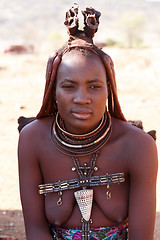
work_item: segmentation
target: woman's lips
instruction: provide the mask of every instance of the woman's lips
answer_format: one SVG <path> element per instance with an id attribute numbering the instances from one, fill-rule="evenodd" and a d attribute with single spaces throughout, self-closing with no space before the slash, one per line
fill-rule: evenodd
<path id="1" fill-rule="evenodd" d="M 72 112 L 72 114 L 75 118 L 85 120 L 89 118 L 90 118 L 91 114 L 90 112 Z"/>

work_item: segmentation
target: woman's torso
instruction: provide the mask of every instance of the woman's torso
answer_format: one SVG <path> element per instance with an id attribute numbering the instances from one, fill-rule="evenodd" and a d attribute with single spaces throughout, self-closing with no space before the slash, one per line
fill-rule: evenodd
<path id="1" fill-rule="evenodd" d="M 91 227 L 97 227 L 117 225 L 124 222 L 128 215 L 129 183 L 128 172 L 129 150 L 126 145 L 127 141 L 126 135 L 124 130 L 117 131 L 119 128 L 118 124 L 120 124 L 122 128 L 125 124 L 118 120 L 113 119 L 112 122 L 113 127 L 110 139 L 103 148 L 99 150 L 99 154 L 95 165 L 98 167 L 98 171 L 94 172 L 93 175 L 104 175 L 107 173 L 111 174 L 124 172 L 125 176 L 125 182 L 119 184 L 115 183 L 110 185 L 110 190 L 112 195 L 111 199 L 107 199 L 106 193 L 107 189 L 106 185 L 100 186 L 92 187 L 94 196 L 91 217 L 93 221 Z M 51 128 L 53 119 L 49 118 L 41 121 L 40 137 L 38 141 L 38 156 L 41 170 L 43 175 L 44 183 L 48 183 L 77 178 L 79 178 L 77 172 L 71 170 L 74 164 L 70 156 L 65 155 L 56 149 L 54 144 L 51 139 Z M 56 193 L 48 193 L 45 197 L 45 213 L 49 223 L 54 225 L 71 227 L 73 228 L 81 226 L 81 214 L 75 199 L 74 194 L 74 190 L 67 190 L 63 191 L 62 200 L 62 205 L 60 206 L 56 204 L 60 196 Z M 90 156 L 78 157 L 81 166 L 86 162 L 89 166 L 92 156 L 91 154 Z"/>

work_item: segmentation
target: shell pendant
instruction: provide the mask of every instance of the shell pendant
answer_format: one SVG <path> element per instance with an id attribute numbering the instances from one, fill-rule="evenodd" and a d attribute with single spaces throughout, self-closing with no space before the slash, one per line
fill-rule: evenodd
<path id="1" fill-rule="evenodd" d="M 85 189 L 81 190 L 74 192 L 75 197 L 79 207 L 81 213 L 83 218 L 87 221 L 89 221 L 91 214 L 93 198 L 93 189 Z"/>

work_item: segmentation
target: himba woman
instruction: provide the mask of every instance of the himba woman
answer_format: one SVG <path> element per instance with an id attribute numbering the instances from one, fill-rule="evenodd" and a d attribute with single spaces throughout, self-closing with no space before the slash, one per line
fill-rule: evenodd
<path id="1" fill-rule="evenodd" d="M 157 152 L 154 140 L 145 132 L 127 123 L 121 110 L 117 94 L 113 62 L 109 56 L 94 45 L 92 39 L 98 28 L 100 13 L 92 8 L 87 8 L 82 12 L 84 16 L 84 31 L 78 30 L 78 6 L 74 5 L 66 14 L 65 24 L 68 28 L 69 38 L 66 44 L 49 59 L 46 74 L 46 83 L 42 107 L 35 121 L 29 124 L 21 131 L 18 150 L 19 162 L 20 188 L 27 240 L 78 239 L 88 240 L 93 239 L 118 239 L 141 240 L 153 240 L 156 205 Z"/>

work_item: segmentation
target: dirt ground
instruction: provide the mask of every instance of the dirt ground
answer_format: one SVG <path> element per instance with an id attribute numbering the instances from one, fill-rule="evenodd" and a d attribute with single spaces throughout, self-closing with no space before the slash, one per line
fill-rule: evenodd
<path id="1" fill-rule="evenodd" d="M 39 110 L 41 103 L 45 79 L 45 68 L 48 57 L 48 53 L 13 55 L 0 53 L 0 236 L 9 236 L 21 240 L 25 239 L 24 227 L 19 194 L 18 183 L 17 156 L 17 144 L 18 140 L 17 121 L 18 117 L 22 115 L 30 117 L 35 115 Z M 117 80 L 119 96 L 123 111 L 128 120 L 143 120 L 144 130 L 147 131 L 154 129 L 157 131 L 157 141 L 158 151 L 160 148 L 160 94 L 160 70 L 159 66 L 160 60 L 160 49 L 129 49 L 108 49 L 107 51 L 114 61 L 115 65 Z M 157 209 L 155 233 L 155 240 L 160 240 L 160 190 L 160 176 L 158 176 L 157 187 Z"/>

